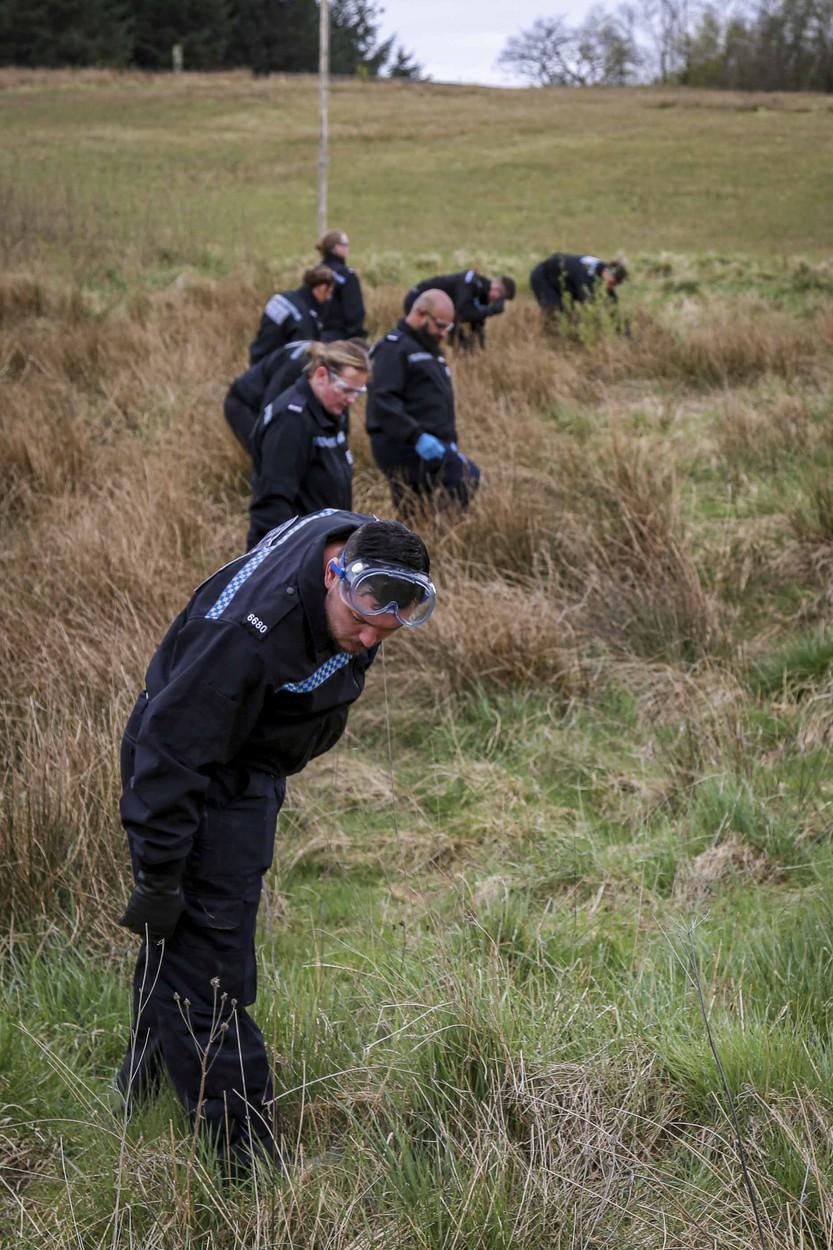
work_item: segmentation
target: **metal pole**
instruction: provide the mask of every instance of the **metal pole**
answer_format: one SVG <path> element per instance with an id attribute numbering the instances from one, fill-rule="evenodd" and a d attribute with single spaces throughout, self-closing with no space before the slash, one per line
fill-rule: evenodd
<path id="1" fill-rule="evenodd" d="M 320 132 L 318 175 L 318 234 L 323 237 L 327 227 L 327 185 L 328 163 L 328 105 L 329 83 L 329 37 L 330 33 L 329 0 L 319 0 L 320 12 L 319 56 Z"/>

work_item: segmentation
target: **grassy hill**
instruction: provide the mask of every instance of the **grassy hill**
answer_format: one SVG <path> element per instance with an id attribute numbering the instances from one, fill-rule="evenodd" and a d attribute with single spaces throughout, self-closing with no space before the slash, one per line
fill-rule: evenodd
<path id="1" fill-rule="evenodd" d="M 833 259 L 829 241 L 831 110 L 827 98 L 640 91 L 506 91 L 426 85 L 337 83 L 333 98 L 332 222 L 349 230 L 377 334 L 389 326 L 412 279 L 469 262 L 518 274 L 554 248 L 625 253 L 635 273 L 621 293 L 632 336 L 589 316 L 573 336 L 547 337 L 525 293 L 491 329 L 487 354 L 453 360 L 463 446 L 485 470 L 478 504 L 460 524 L 425 519 L 442 603 L 425 636 L 391 641 L 340 746 L 293 783 L 263 909 L 258 1017 L 275 1063 L 283 1128 L 295 1162 L 285 1180 L 224 1188 L 170 1095 L 126 1126 L 111 1103 L 111 1076 L 128 1038 L 127 987 L 134 942 L 113 924 L 126 895 L 127 858 L 117 818 L 117 740 L 152 648 L 197 581 L 240 549 L 246 526 L 247 468 L 223 425 L 220 407 L 268 293 L 312 258 L 317 121 L 312 80 L 4 73 L 0 77 L 3 128 L 0 309 L 0 662 L 2 989 L 0 1032 L 0 1245 L 27 1247 L 564 1248 L 744 1250 L 759 1243 L 705 1011 L 742 1130 L 765 1239 L 789 1250 L 823 1250 L 833 1239 L 831 677 Z M 388 508 L 358 418 L 354 423 L 358 506 Z"/>

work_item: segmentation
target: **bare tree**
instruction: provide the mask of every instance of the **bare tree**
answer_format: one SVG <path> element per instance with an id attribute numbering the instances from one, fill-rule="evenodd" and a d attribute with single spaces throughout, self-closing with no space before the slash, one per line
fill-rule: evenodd
<path id="1" fill-rule="evenodd" d="M 580 27 L 572 28 L 561 15 L 537 19 L 530 28 L 509 39 L 498 57 L 498 65 L 534 85 L 542 86 L 559 85 L 579 86 L 600 85 L 619 85 L 632 79 L 639 59 L 630 24 L 596 5 Z"/>

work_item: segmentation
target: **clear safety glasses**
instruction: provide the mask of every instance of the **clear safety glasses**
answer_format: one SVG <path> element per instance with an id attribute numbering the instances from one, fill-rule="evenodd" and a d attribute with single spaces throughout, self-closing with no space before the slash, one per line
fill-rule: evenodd
<path id="1" fill-rule="evenodd" d="M 352 386 L 347 383 L 332 369 L 327 369 L 328 375 L 330 381 L 337 390 L 352 400 L 366 393 L 367 389 L 366 385 L 359 387 Z"/>
<path id="2" fill-rule="evenodd" d="M 370 618 L 391 613 L 401 625 L 412 628 L 425 624 L 433 612 L 436 600 L 436 590 L 428 575 L 396 566 L 356 559 L 346 566 L 341 562 L 332 561 L 331 566 L 340 578 L 340 591 L 346 603 L 359 615 Z"/>

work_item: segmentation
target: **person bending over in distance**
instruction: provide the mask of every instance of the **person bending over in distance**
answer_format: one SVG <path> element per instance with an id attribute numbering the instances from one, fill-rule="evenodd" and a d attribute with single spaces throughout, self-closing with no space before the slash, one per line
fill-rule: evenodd
<path id="1" fill-rule="evenodd" d="M 544 316 L 545 322 L 550 322 L 576 304 L 586 302 L 595 297 L 601 288 L 615 304 L 617 300 L 616 288 L 628 277 L 627 268 L 620 262 L 606 262 L 594 256 L 555 253 L 535 267 L 530 274 L 530 285 Z"/>
<path id="2" fill-rule="evenodd" d="M 355 339 L 349 342 L 309 343 L 303 376 L 264 408 L 254 428 L 252 439 L 253 458 L 252 491 L 247 546 L 251 548 L 270 530 L 292 516 L 307 514 L 328 506 L 348 511 L 352 506 L 352 457 L 349 447 L 349 406 L 366 390 L 370 369 L 367 347 Z"/>
<path id="3" fill-rule="evenodd" d="M 332 508 L 286 522 L 252 551 L 209 576 L 173 623 L 149 664 L 145 686 L 129 717 L 121 748 L 121 818 L 127 834 L 135 884 L 120 924 L 143 939 L 135 970 L 131 1039 L 117 1079 L 128 1112 L 156 1092 L 166 1071 L 194 1126 L 206 1133 L 239 1176 L 256 1156 L 281 1161 L 273 1087 L 262 1034 L 246 1009 L 256 997 L 255 927 L 263 876 L 272 862 L 277 816 L 285 795 L 286 778 L 334 746 L 344 732 L 350 705 L 359 697 L 378 646 L 405 626 L 409 630 L 427 623 L 436 600 L 423 539 L 400 524 Z"/>
<path id="4" fill-rule="evenodd" d="M 455 311 L 455 326 L 448 340 L 463 350 L 485 347 L 485 323 L 487 318 L 504 312 L 505 302 L 515 299 L 516 283 L 511 277 L 505 276 L 489 278 L 471 269 L 465 271 L 431 277 L 417 284 L 408 291 L 404 301 L 404 312 L 409 313 L 417 297 L 424 291 L 434 289 L 443 291 L 453 300 Z"/>
<path id="5" fill-rule="evenodd" d="M 326 265 L 318 265 L 306 270 L 303 275 L 302 285 L 295 290 L 275 293 L 265 305 L 258 332 L 249 349 L 249 364 L 253 365 L 278 348 L 292 341 L 320 339 L 322 330 L 320 308 L 330 297 L 334 282 L 332 271 Z"/>
<path id="6" fill-rule="evenodd" d="M 299 379 L 307 362 L 310 340 L 299 340 L 278 348 L 260 360 L 234 379 L 224 400 L 224 415 L 233 433 L 250 456 L 252 455 L 252 437 L 255 425 L 265 405 L 291 386 Z"/>
<path id="7" fill-rule="evenodd" d="M 419 294 L 407 315 L 372 348 L 373 379 L 368 390 L 366 425 L 376 463 L 389 480 L 394 506 L 402 512 L 412 512 L 420 500 L 467 507 L 479 483 L 480 468 L 458 450 L 453 388 L 450 370 L 442 354 L 442 345 L 453 325 L 454 306 L 450 297 L 440 290 L 429 290 Z"/>
<path id="8" fill-rule="evenodd" d="M 322 338 L 324 342 L 353 338 L 367 338 L 365 323 L 365 310 L 360 281 L 355 270 L 346 263 L 349 252 L 349 238 L 342 230 L 332 230 L 323 235 L 316 245 L 324 264 L 333 272 L 334 284 L 330 299 L 322 310 L 323 333 Z"/>

